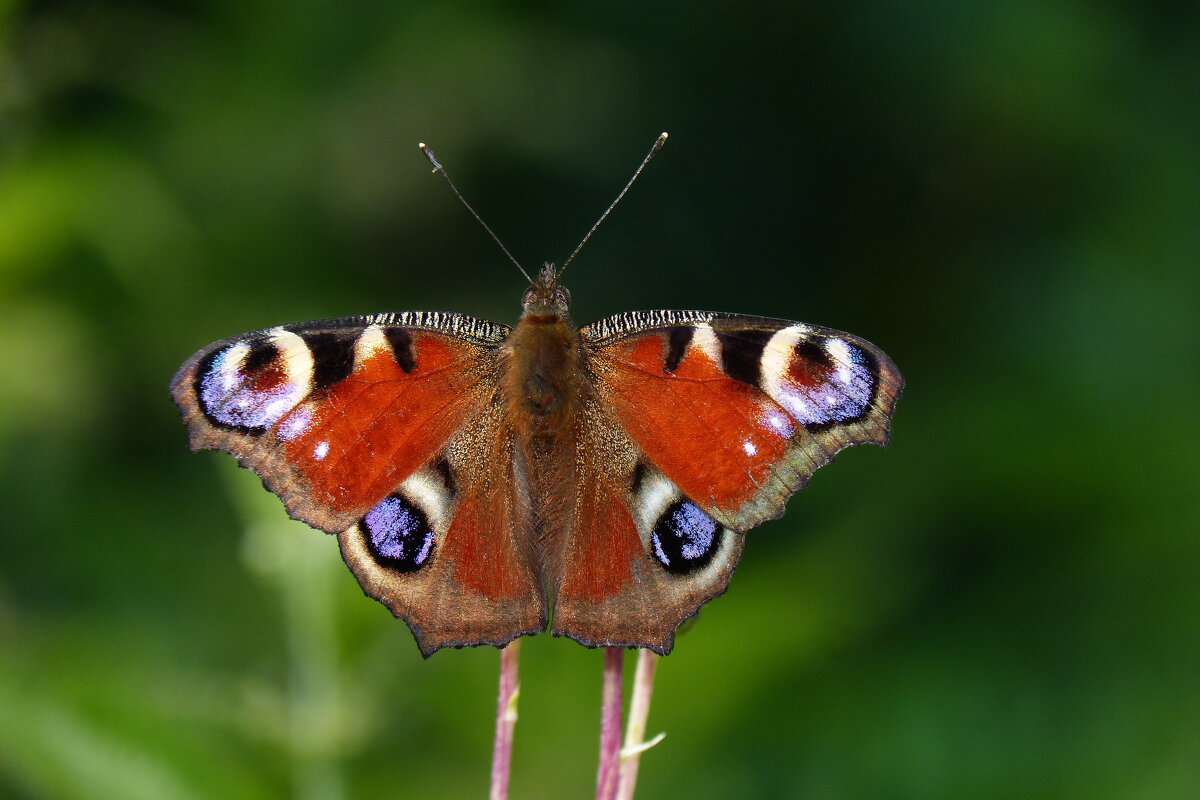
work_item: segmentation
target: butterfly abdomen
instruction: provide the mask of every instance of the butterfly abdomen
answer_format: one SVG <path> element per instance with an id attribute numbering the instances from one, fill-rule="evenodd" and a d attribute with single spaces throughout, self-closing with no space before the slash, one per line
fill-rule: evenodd
<path id="1" fill-rule="evenodd" d="M 582 348 L 579 333 L 564 313 L 525 313 L 500 351 L 505 363 L 503 391 L 509 426 L 514 434 L 518 456 L 514 465 L 528 486 L 532 515 L 532 563 L 536 565 L 544 589 L 552 599 L 556 591 L 561 571 L 561 560 L 573 517 L 578 479 L 576 454 L 580 419 L 591 384 L 584 377 Z"/>

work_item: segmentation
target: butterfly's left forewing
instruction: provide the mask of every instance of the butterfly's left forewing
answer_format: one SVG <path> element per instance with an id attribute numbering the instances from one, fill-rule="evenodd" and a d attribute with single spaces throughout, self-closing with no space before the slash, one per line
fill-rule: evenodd
<path id="1" fill-rule="evenodd" d="M 367 594 L 379 599 L 410 623 L 425 654 L 445 645 L 498 644 L 545 626 L 545 603 L 520 542 L 528 513 L 513 493 L 510 451 L 512 435 L 494 413 L 500 366 L 497 353 L 509 328 L 455 313 L 410 312 L 289 325 L 250 333 L 212 344 L 185 362 L 170 389 L 189 428 L 192 449 L 221 449 L 234 455 L 282 499 L 291 516 L 340 537 L 343 554 Z"/>
<path id="2" fill-rule="evenodd" d="M 627 312 L 582 329 L 600 396 L 635 443 L 692 500 L 731 529 L 742 531 L 781 514 L 788 497 L 842 448 L 863 443 L 887 444 L 893 408 L 904 383 L 900 373 L 882 350 L 859 337 L 824 327 L 777 319 L 694 311 Z"/>

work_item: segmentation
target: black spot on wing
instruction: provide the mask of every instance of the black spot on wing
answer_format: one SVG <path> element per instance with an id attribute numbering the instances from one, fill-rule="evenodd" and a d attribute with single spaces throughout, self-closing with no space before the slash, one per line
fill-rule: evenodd
<path id="1" fill-rule="evenodd" d="M 821 340 L 811 339 L 798 341 L 794 349 L 795 355 L 802 360 L 818 365 L 825 370 L 833 369 L 834 365 L 832 358 L 822 345 Z"/>
<path id="2" fill-rule="evenodd" d="M 354 345 L 360 333 L 359 331 L 340 332 L 303 332 L 299 334 L 311 352 L 313 359 L 312 391 L 318 391 L 327 388 L 343 380 L 352 373 L 354 365 Z"/>
<path id="3" fill-rule="evenodd" d="M 243 361 L 240 370 L 245 374 L 252 374 L 273 363 L 279 356 L 279 349 L 273 341 L 264 339 L 250 343 L 250 349 Z M 211 366 L 211 358 L 217 354 L 213 353 L 206 359 Z"/>
<path id="4" fill-rule="evenodd" d="M 415 360 L 412 345 L 412 338 L 408 329 L 399 327 L 384 328 L 384 334 L 391 345 L 396 363 L 406 373 L 411 373 L 415 367 Z"/>
<path id="5" fill-rule="evenodd" d="M 807 422 L 803 426 L 804 430 L 813 433 L 820 433 L 825 432 L 843 423 L 830 417 L 820 421 Z"/>
<path id="6" fill-rule="evenodd" d="M 457 484 L 456 479 L 450 464 L 447 458 L 444 456 L 435 461 L 432 465 L 432 468 L 441 479 L 445 487 L 450 494 L 453 499 L 457 493 Z"/>
<path id="7" fill-rule="evenodd" d="M 635 494 L 639 492 L 647 473 L 647 469 L 644 462 L 639 461 L 636 465 L 632 474 L 631 481 L 631 491 Z"/>
<path id="8" fill-rule="evenodd" d="M 668 348 L 664 363 L 664 370 L 669 373 L 673 373 L 678 367 L 686 354 L 689 345 L 693 337 L 695 330 L 693 325 L 671 327 L 668 331 Z"/>
<path id="9" fill-rule="evenodd" d="M 721 350 L 722 364 L 727 376 L 759 388 L 761 376 L 761 360 L 764 347 L 774 334 L 772 330 L 748 329 L 735 331 L 716 331 Z"/>

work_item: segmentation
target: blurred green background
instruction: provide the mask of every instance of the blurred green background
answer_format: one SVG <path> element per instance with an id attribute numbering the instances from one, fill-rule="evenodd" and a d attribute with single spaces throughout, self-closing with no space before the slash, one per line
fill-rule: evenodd
<path id="1" fill-rule="evenodd" d="M 1195 3 L 998 1 L 847 4 L 432 2 L 0 2 L 0 796 L 18 798 L 253 798 L 482 797 L 486 791 L 497 661 L 492 648 L 420 656 L 405 626 L 362 595 L 331 539 L 285 519 L 280 503 L 224 454 L 191 454 L 165 386 L 179 363 L 204 344 L 237 332 L 296 320 L 405 309 L 453 310 L 513 323 L 523 282 L 417 153 L 417 141 L 431 142 L 467 196 L 525 265 L 564 259 L 662 129 L 672 140 L 568 273 L 580 323 L 633 308 L 706 308 L 798 319 L 854 331 L 888 350 L 908 378 L 890 449 L 856 448 L 819 473 L 782 520 L 753 531 L 729 593 L 711 604 L 661 667 L 649 728 L 669 736 L 644 758 L 639 798 L 1191 798 L 1200 795 L 1200 430 L 1196 403 L 1200 380 L 1200 8 Z M 595 777 L 601 654 L 546 636 L 525 640 L 513 798 L 588 797 Z"/>

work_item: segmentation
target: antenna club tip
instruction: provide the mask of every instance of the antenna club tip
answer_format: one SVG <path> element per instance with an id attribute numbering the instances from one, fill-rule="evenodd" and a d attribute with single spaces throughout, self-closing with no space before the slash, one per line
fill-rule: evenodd
<path id="1" fill-rule="evenodd" d="M 664 131 L 662 133 L 661 131 L 659 138 L 664 140 L 668 138 L 669 136 L 668 132 Z"/>
<path id="2" fill-rule="evenodd" d="M 424 151 L 427 147 L 426 143 L 422 142 L 418 142 L 418 148 Z"/>

